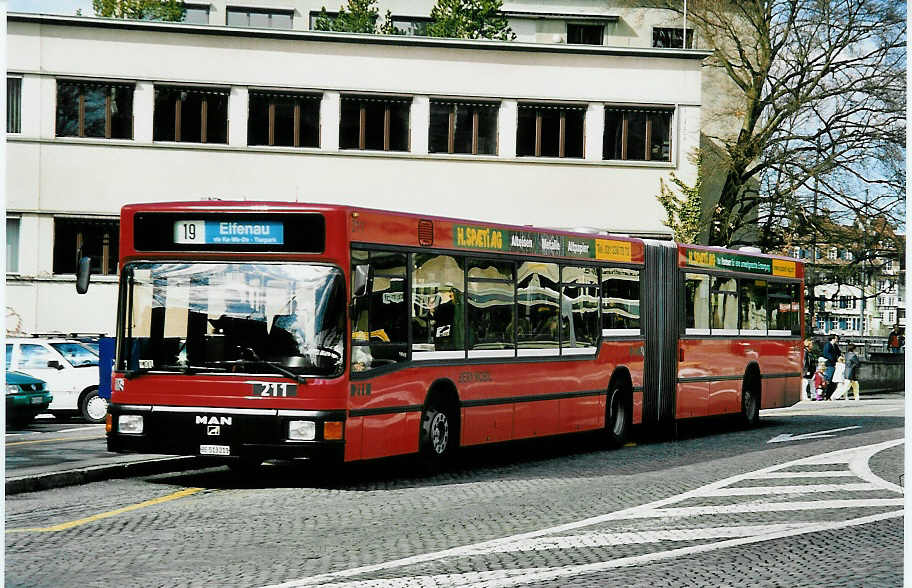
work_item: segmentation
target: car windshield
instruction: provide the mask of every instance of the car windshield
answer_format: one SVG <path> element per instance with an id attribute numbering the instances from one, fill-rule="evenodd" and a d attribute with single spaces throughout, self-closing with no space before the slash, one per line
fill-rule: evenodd
<path id="1" fill-rule="evenodd" d="M 63 342 L 65 343 L 49 343 L 55 349 L 74 367 L 93 366 L 97 366 L 99 362 L 98 354 L 93 352 L 88 348 L 79 343 Z"/>
<path id="2" fill-rule="evenodd" d="M 344 366 L 345 284 L 342 272 L 337 268 L 323 265 L 252 263 L 135 263 L 124 269 L 125 304 L 119 327 L 123 338 L 118 365 L 120 369 L 194 372 L 277 373 L 331 377 L 341 375 Z"/>

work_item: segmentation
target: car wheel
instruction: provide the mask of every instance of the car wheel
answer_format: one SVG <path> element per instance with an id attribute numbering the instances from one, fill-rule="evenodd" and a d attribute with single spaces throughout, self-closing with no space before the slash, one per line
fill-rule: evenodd
<path id="1" fill-rule="evenodd" d="M 108 408 L 108 401 L 99 395 L 97 388 L 93 388 L 83 395 L 80 405 L 80 411 L 84 420 L 93 423 L 101 423 L 105 421 Z"/>

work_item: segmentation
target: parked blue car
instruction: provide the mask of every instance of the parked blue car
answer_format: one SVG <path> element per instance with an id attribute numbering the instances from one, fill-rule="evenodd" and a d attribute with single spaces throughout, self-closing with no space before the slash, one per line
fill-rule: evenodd
<path id="1" fill-rule="evenodd" d="M 31 422 L 38 414 L 46 411 L 53 398 L 44 381 L 16 371 L 6 371 L 6 421 L 8 425 L 22 426 Z"/>

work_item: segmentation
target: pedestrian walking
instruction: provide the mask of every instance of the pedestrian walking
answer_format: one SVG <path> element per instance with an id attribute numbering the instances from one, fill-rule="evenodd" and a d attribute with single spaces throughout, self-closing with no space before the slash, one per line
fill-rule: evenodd
<path id="1" fill-rule="evenodd" d="M 836 400 L 843 397 L 842 395 L 845 391 L 843 387 L 845 367 L 845 358 L 841 356 L 836 361 L 835 369 L 832 378 L 832 382 L 834 385 L 834 389 L 828 399 L 831 400 Z"/>
<path id="2" fill-rule="evenodd" d="M 823 354 L 826 364 L 825 376 L 828 383 L 826 387 L 825 394 L 826 399 L 829 399 L 835 389 L 835 385 L 832 380 L 836 367 L 836 363 L 838 359 L 842 354 L 841 350 L 838 345 L 839 341 L 839 336 L 835 334 L 829 336 L 828 342 L 824 346 Z"/>
<path id="3" fill-rule="evenodd" d="M 843 385 L 844 391 L 844 398 L 848 401 L 848 394 L 850 389 L 854 394 L 854 400 L 858 402 L 860 393 L 859 389 L 858 372 L 860 365 L 860 358 L 855 352 L 856 346 L 850 343 L 847 347 L 847 351 L 845 355 L 845 371 L 844 375 L 845 381 Z"/>
<path id="4" fill-rule="evenodd" d="M 816 368 L 817 357 L 814 352 L 814 343 L 813 339 L 809 338 L 804 341 L 802 377 L 801 400 L 813 400 L 815 395 L 813 381 L 814 375 Z"/>
<path id="5" fill-rule="evenodd" d="M 895 325 L 889 336 L 887 345 L 890 352 L 896 354 L 900 353 L 901 349 L 904 345 L 904 337 L 900 330 L 898 325 Z"/>

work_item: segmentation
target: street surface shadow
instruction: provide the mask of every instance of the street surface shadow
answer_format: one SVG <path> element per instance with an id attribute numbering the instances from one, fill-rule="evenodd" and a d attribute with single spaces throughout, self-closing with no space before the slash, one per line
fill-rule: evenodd
<path id="1" fill-rule="evenodd" d="M 496 480 L 631 475 L 700 463 L 768 449 L 768 440 L 783 433 L 802 434 L 857 425 L 861 428 L 840 433 L 842 438 L 861 433 L 903 427 L 904 418 L 870 416 L 802 415 L 800 422 L 791 417 L 764 417 L 756 428 L 745 429 L 736 419 L 719 418 L 684 421 L 666 431 L 644 435 L 642 431 L 635 432 L 632 443 L 617 449 L 607 448 L 602 437 L 594 432 L 559 437 L 524 440 L 462 449 L 449 466 L 440 471 L 428 471 L 422 468 L 417 456 L 412 455 L 345 464 L 332 464 L 307 460 L 270 462 L 257 469 L 256 473 L 231 471 L 227 466 L 201 462 L 202 469 L 146 477 L 148 482 L 215 489 L 309 488 L 351 491 L 369 491 L 439 486 Z"/>

